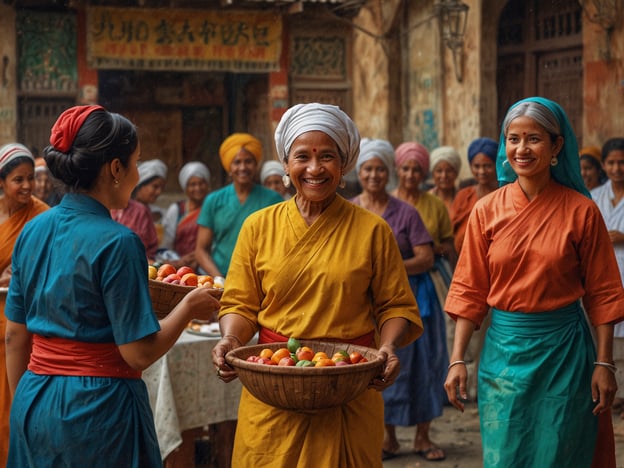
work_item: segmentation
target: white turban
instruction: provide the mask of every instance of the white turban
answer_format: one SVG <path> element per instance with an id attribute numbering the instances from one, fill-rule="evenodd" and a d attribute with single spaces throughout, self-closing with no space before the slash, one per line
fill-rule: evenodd
<path id="1" fill-rule="evenodd" d="M 163 161 L 156 159 L 145 161 L 139 164 L 138 168 L 139 176 L 139 180 L 138 185 L 141 185 L 150 179 L 154 177 L 159 177 L 165 179 L 167 178 L 167 167 Z"/>
<path id="2" fill-rule="evenodd" d="M 326 134 L 335 141 L 341 154 L 346 158 L 343 164 L 343 172 L 347 173 L 355 166 L 359 152 L 360 135 L 355 125 L 348 115 L 337 106 L 317 103 L 298 104 L 288 109 L 281 119 L 275 132 L 275 139 L 276 147 L 279 158 L 282 163 L 286 160 L 292 144 L 297 137 L 304 133 L 312 131 L 320 131 Z"/>
<path id="3" fill-rule="evenodd" d="M 24 145 L 17 143 L 10 143 L 5 145 L 0 148 L 0 170 L 6 166 L 9 162 L 19 157 L 25 157 L 31 160 L 34 166 L 35 161 L 31 152 Z"/>
<path id="4" fill-rule="evenodd" d="M 393 190 L 397 185 L 397 180 L 395 166 L 395 154 L 393 146 L 387 140 L 363 138 L 360 144 L 360 154 L 357 160 L 356 170 L 359 174 L 362 165 L 366 162 L 375 157 L 378 157 L 384 164 L 388 171 L 388 182 L 386 188 L 387 192 Z"/>
<path id="5" fill-rule="evenodd" d="M 186 187 L 190 178 L 193 177 L 198 177 L 205 180 L 206 182 L 210 183 L 210 172 L 208 168 L 204 163 L 197 161 L 193 161 L 185 164 L 181 169 L 179 173 L 178 180 L 182 190 L 186 190 Z"/>
<path id="6" fill-rule="evenodd" d="M 437 148 L 431 152 L 430 157 L 431 170 L 433 171 L 438 163 L 443 161 L 448 162 L 452 166 L 453 166 L 457 173 L 459 173 L 461 166 L 461 158 L 459 154 L 453 147 L 449 146 L 444 146 Z"/>
<path id="7" fill-rule="evenodd" d="M 285 173 L 282 163 L 274 160 L 271 160 L 264 162 L 260 173 L 260 180 L 263 185 L 265 181 L 269 176 L 276 175 L 282 177 Z"/>

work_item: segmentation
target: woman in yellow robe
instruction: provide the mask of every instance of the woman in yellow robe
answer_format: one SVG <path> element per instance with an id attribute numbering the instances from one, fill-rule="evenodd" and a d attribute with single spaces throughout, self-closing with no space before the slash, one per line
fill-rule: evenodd
<path id="1" fill-rule="evenodd" d="M 13 248 L 16 240 L 26 223 L 35 216 L 48 209 L 48 205 L 31 195 L 34 187 L 34 158 L 28 149 L 21 144 L 13 143 L 2 146 L 0 150 L 0 188 L 4 194 L 0 197 L 0 287 L 8 287 L 10 280 L 10 267 Z M 4 311 L 4 294 L 0 299 L 0 466 L 5 466 L 8 453 L 9 431 L 9 418 L 11 402 L 6 370 L 5 355 L 5 329 L 6 323 Z"/>
<path id="2" fill-rule="evenodd" d="M 249 340 L 257 330 L 265 343 L 268 335 L 309 339 L 364 342 L 375 347 L 374 337 L 377 332 L 379 353 L 387 360 L 384 371 L 363 394 L 345 405 L 315 412 L 284 411 L 262 403 L 243 388 L 233 455 L 233 466 L 283 466 L 382 467 L 383 403 L 380 391 L 393 383 L 400 370 L 395 348 L 408 344 L 422 334 L 422 324 L 393 233 L 383 219 L 343 199 L 336 192 L 343 175 L 355 166 L 359 149 L 359 135 L 352 121 L 338 107 L 322 104 L 301 104 L 289 109 L 278 125 L 275 138 L 279 156 L 297 192 L 293 198 L 250 215 L 243 225 L 231 262 L 220 314 L 220 324 L 223 338 L 213 350 L 213 360 L 219 377 L 225 381 L 233 380 L 237 374 L 225 364 L 224 354 Z"/>

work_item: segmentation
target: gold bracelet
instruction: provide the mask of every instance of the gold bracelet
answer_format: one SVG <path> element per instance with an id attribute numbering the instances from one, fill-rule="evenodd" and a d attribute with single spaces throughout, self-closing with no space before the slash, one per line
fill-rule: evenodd
<path id="1" fill-rule="evenodd" d="M 596 361 L 592 364 L 594 364 L 594 366 L 600 366 L 604 367 L 608 369 L 614 374 L 616 374 L 617 370 L 617 367 L 613 364 L 608 362 Z"/>
<path id="2" fill-rule="evenodd" d="M 461 360 L 457 360 L 450 363 L 447 369 L 448 370 L 449 370 L 454 366 L 459 364 L 466 365 L 465 361 Z"/>

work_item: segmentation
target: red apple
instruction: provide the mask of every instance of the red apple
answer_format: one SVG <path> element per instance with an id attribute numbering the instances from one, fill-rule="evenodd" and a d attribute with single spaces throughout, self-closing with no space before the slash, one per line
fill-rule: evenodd
<path id="1" fill-rule="evenodd" d="M 180 278 L 176 273 L 172 273 L 163 278 L 163 282 L 168 283 L 172 283 L 175 281 L 177 281 L 179 285 Z"/>
<path id="2" fill-rule="evenodd" d="M 279 361 L 278 366 L 295 366 L 296 363 L 292 357 L 284 357 Z"/>

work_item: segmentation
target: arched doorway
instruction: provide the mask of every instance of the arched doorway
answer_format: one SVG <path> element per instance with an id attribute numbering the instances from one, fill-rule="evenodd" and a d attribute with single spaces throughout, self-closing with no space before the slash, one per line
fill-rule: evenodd
<path id="1" fill-rule="evenodd" d="M 518 100 L 526 97 L 538 95 L 558 102 L 565 110 L 575 131 L 580 145 L 582 140 L 583 87 L 582 38 L 582 10 L 577 0 L 557 0 L 550 2 L 535 0 L 510 0 L 504 8 L 500 17 L 497 38 L 498 53 L 497 70 L 497 85 L 498 99 L 497 120 L 499 129 L 508 107 Z"/>

